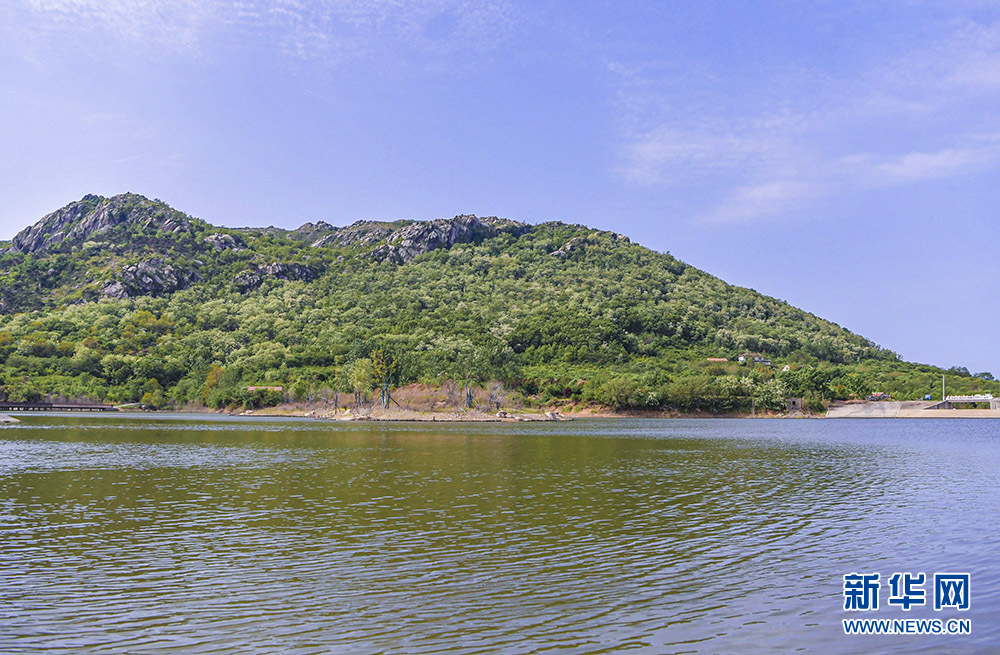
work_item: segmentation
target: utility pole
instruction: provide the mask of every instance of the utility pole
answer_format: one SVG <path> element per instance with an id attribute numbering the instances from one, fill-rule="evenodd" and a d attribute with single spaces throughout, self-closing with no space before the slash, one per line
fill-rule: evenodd
<path id="1" fill-rule="evenodd" d="M 945 376 L 946 375 L 942 374 L 942 401 L 943 403 L 946 399 L 945 380 Z"/>

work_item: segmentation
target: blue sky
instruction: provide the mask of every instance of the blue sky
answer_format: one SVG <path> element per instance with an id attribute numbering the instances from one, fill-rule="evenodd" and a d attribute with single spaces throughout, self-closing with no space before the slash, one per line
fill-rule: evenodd
<path id="1" fill-rule="evenodd" d="M 862 334 L 914 361 L 1000 372 L 997 208 L 1000 204 L 1000 7 L 988 2 L 633 2 L 509 2 L 505 0 L 428 0 L 424 1 L 8 0 L 0 6 L 0 237 L 7 238 L 46 213 L 88 193 L 141 192 L 215 224 L 296 226 L 315 219 L 343 225 L 359 219 L 434 218 L 469 212 L 531 221 L 559 220 L 619 231 L 739 285 L 784 299 Z"/>

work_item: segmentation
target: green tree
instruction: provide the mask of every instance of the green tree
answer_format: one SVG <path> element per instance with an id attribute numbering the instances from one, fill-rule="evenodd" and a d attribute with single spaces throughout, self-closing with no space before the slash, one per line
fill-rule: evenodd
<path id="1" fill-rule="evenodd" d="M 508 345 L 498 340 L 494 339 L 485 344 L 476 346 L 470 345 L 462 349 L 455 361 L 451 371 L 452 379 L 464 381 L 465 391 L 465 403 L 467 408 L 472 408 L 474 400 L 472 390 L 472 383 L 481 384 L 489 380 L 508 381 L 516 377 L 519 371 L 516 361 L 516 355 Z"/>
<path id="2" fill-rule="evenodd" d="M 201 394 L 203 402 L 206 402 L 211 393 L 219 386 L 225 371 L 223 367 L 213 364 L 210 367 L 203 385 Z M 106 369 L 109 365 L 105 364 Z M 102 359 L 102 364 L 105 362 Z"/>
<path id="3" fill-rule="evenodd" d="M 144 392 L 140 400 L 143 405 L 147 405 L 157 409 L 163 406 L 166 402 L 162 387 L 156 378 L 149 378 L 143 387 Z"/>
<path id="4" fill-rule="evenodd" d="M 852 395 L 857 398 L 864 398 L 869 395 L 872 391 L 874 384 L 872 377 L 866 373 L 860 371 L 849 374 L 842 378 L 843 384 Z"/>
<path id="5" fill-rule="evenodd" d="M 354 391 L 355 401 L 355 408 L 360 408 L 363 396 L 371 389 L 374 378 L 374 370 L 372 360 L 368 358 L 354 360 L 349 371 L 350 382 Z"/>
<path id="6" fill-rule="evenodd" d="M 754 401 L 757 408 L 777 410 L 783 410 L 786 406 L 788 391 L 783 381 L 779 378 L 773 378 L 762 383 L 755 384 L 754 389 Z"/>
<path id="7" fill-rule="evenodd" d="M 383 348 L 379 348 L 372 351 L 371 358 L 374 382 L 381 392 L 381 400 L 383 409 L 388 408 L 391 400 L 391 384 L 397 365 L 396 357 Z"/>

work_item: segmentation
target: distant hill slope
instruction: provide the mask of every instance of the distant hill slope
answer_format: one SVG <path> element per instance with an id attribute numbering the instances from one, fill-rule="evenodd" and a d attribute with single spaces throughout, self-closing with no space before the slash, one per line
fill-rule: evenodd
<path id="1" fill-rule="evenodd" d="M 350 366 L 380 346 L 394 351 L 399 362 L 394 383 L 450 378 L 505 379 L 528 394 L 585 399 L 588 383 L 594 400 L 622 406 L 670 404 L 670 390 L 690 374 L 706 379 L 740 376 L 733 363 L 703 371 L 707 357 L 733 359 L 743 351 L 758 352 L 791 366 L 848 365 L 896 366 L 898 357 L 863 337 L 778 300 L 724 282 L 665 254 L 635 244 L 622 235 L 559 223 L 533 225 L 492 217 L 461 216 L 430 221 L 358 222 L 346 227 L 310 222 L 297 229 L 216 227 L 140 195 L 127 194 L 106 198 L 90 195 L 50 214 L 16 235 L 0 258 L 0 346 L 9 387 L 131 401 L 155 392 L 178 401 L 228 401 L 241 385 L 268 380 L 312 388 L 326 386 L 350 387 Z M 614 399 L 613 380 L 627 380 L 630 391 Z"/>

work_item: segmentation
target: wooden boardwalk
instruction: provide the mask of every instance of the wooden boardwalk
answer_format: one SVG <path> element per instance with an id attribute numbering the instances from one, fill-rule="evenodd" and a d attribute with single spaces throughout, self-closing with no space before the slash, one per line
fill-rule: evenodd
<path id="1" fill-rule="evenodd" d="M 111 405 L 95 404 L 73 403 L 22 403 L 0 402 L 0 411 L 68 411 L 99 412 L 118 411 L 117 407 Z"/>

